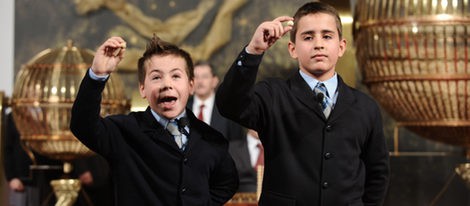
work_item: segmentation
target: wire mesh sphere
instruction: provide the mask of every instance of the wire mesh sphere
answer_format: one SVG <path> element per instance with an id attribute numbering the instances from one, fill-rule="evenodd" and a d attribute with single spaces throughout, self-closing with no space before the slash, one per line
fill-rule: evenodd
<path id="1" fill-rule="evenodd" d="M 357 52 L 356 56 L 363 80 L 370 92 L 390 115 L 400 124 L 423 137 L 450 144 L 470 147 L 470 67 L 469 63 L 470 25 L 470 7 L 469 2 L 460 0 L 452 1 L 416 0 L 406 1 L 380 0 L 358 0 L 355 6 L 353 32 Z"/>
<path id="2" fill-rule="evenodd" d="M 94 153 L 76 139 L 69 129 L 71 110 L 77 92 L 81 81 L 87 70 L 91 65 L 93 58 L 93 51 L 75 48 L 70 41 L 66 47 L 54 49 L 47 49 L 39 53 L 26 64 L 22 67 L 17 76 L 11 101 L 12 114 L 22 140 L 26 147 L 40 154 L 56 159 L 68 161 L 77 158 L 89 156 Z M 118 75 L 112 75 L 109 80 L 103 92 L 101 112 L 103 116 L 108 114 L 123 113 L 127 112 L 130 108 L 129 101 L 125 96 L 123 85 Z"/>

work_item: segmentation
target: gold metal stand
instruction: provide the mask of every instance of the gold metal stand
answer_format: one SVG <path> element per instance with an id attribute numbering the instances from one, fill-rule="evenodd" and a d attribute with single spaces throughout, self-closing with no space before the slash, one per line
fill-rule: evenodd
<path id="1" fill-rule="evenodd" d="M 81 188 L 81 184 L 79 180 L 77 179 L 71 179 L 63 178 L 65 179 L 60 179 L 52 180 L 50 183 L 52 187 L 57 200 L 55 204 L 55 206 L 73 206 L 73 205 L 76 201 L 79 194 L 79 192 Z M 73 168 L 72 164 L 68 162 L 64 162 L 63 167 L 63 172 L 67 175 L 71 173 L 73 169 Z"/>
<path id="2" fill-rule="evenodd" d="M 23 147 L 36 166 L 33 151 L 47 157 L 65 162 L 63 166 L 64 173 L 67 177 L 72 170 L 70 162 L 75 159 L 91 156 L 95 154 L 77 139 L 69 129 L 72 106 L 81 81 L 83 77 L 90 67 L 95 53 L 87 49 L 80 49 L 74 46 L 70 39 L 66 46 L 53 49 L 46 49 L 36 55 L 27 63 L 22 66 L 15 81 L 14 91 L 9 103 L 11 107 L 14 121 L 18 129 Z M 108 81 L 103 93 L 101 108 L 101 116 L 112 114 L 126 114 L 130 107 L 129 101 L 125 96 L 123 83 L 118 75 L 113 75 Z M 74 204 L 80 190 L 80 182 L 76 179 L 58 179 L 50 182 L 57 198 L 56 206 L 70 206 Z"/>
<path id="3" fill-rule="evenodd" d="M 72 206 L 76 201 L 79 194 L 79 192 L 81 188 L 81 184 L 79 180 L 77 179 L 58 179 L 56 180 L 52 180 L 51 183 L 50 183 L 54 191 L 57 200 L 55 206 Z"/>
<path id="4" fill-rule="evenodd" d="M 257 189 L 256 193 L 257 197 L 257 200 L 258 202 L 261 194 L 262 188 L 263 177 L 264 173 L 264 166 L 260 165 L 259 165 L 257 169 Z"/>

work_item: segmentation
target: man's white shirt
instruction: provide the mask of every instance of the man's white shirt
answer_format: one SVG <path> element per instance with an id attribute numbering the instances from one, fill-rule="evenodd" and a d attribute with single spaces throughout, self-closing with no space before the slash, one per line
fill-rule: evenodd
<path id="1" fill-rule="evenodd" d="M 200 110 L 200 105 L 203 104 L 204 104 L 203 113 L 203 121 L 209 125 L 210 125 L 212 114 L 213 109 L 215 100 L 215 93 L 213 93 L 204 101 L 203 101 L 195 95 L 194 94 L 194 99 L 192 107 L 192 110 L 196 116 L 199 114 Z"/>

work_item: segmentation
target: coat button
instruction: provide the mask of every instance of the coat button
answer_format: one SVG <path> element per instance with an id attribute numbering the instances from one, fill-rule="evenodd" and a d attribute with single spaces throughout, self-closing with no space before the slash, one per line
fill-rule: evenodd
<path id="1" fill-rule="evenodd" d="M 332 126 L 331 125 L 327 125 L 326 127 L 326 131 L 331 131 L 332 130 Z"/>
<path id="2" fill-rule="evenodd" d="M 184 165 L 185 164 L 188 162 L 188 158 L 184 158 L 183 161 Z"/>
<path id="3" fill-rule="evenodd" d="M 322 187 L 324 188 L 322 189 L 327 189 L 329 185 L 328 182 L 323 182 Z"/>
<path id="4" fill-rule="evenodd" d="M 327 151 L 324 155 L 325 159 L 329 159 L 333 157 L 332 153 L 328 152 Z"/>
<path id="5" fill-rule="evenodd" d="M 181 190 L 181 193 L 185 193 L 186 192 L 186 188 L 184 186 Z"/>

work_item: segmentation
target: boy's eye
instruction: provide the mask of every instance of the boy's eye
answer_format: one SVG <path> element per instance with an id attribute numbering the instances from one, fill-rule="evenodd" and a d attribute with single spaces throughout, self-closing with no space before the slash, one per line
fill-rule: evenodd
<path id="1" fill-rule="evenodd" d="M 172 78 L 176 79 L 181 78 L 181 75 L 179 74 L 175 74 L 171 76 L 173 77 Z"/>
<path id="2" fill-rule="evenodd" d="M 150 78 L 153 80 L 157 80 L 161 78 L 160 76 L 154 76 Z"/>
<path id="3" fill-rule="evenodd" d="M 326 39 L 331 39 L 333 37 L 330 35 L 324 35 L 323 38 Z"/>
<path id="4" fill-rule="evenodd" d="M 309 40 L 314 39 L 310 36 L 306 36 L 305 35 L 304 40 Z"/>

